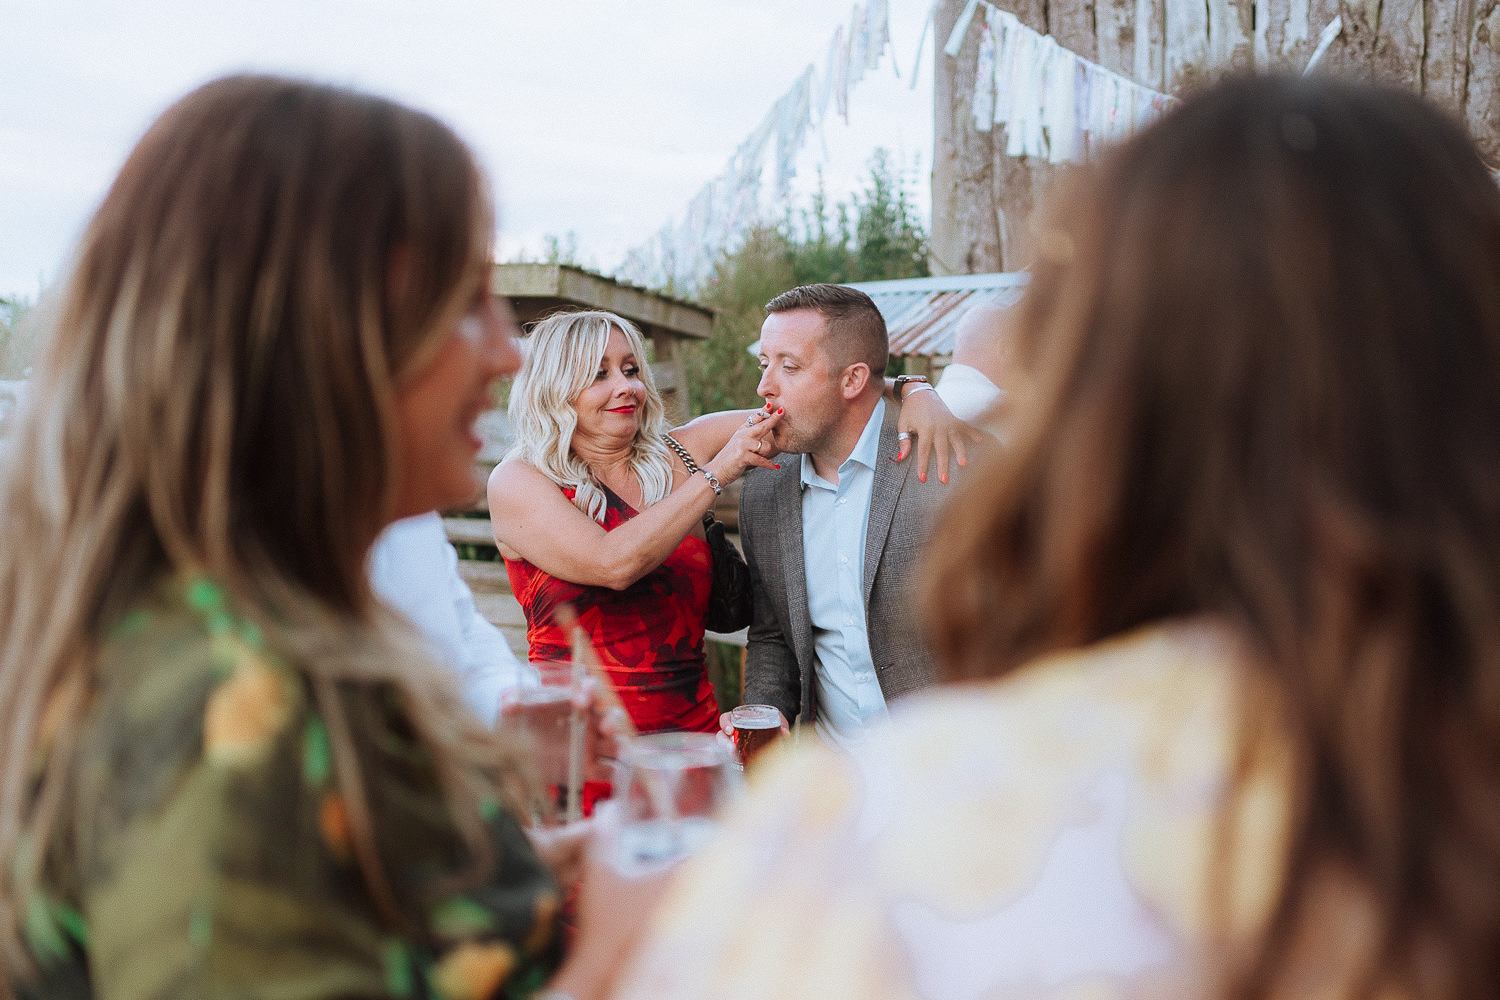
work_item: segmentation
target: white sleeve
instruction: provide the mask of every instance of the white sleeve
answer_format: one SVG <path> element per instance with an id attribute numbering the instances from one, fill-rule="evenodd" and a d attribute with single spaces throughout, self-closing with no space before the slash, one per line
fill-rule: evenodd
<path id="1" fill-rule="evenodd" d="M 938 395 L 959 420 L 972 423 L 1000 398 L 1002 391 L 984 373 L 968 365 L 954 363 L 946 367 L 936 388 Z"/>
<path id="2" fill-rule="evenodd" d="M 373 548 L 370 559 L 371 580 L 378 594 L 410 619 L 427 640 L 434 653 L 459 675 L 466 701 L 480 719 L 491 725 L 497 715 L 500 696 L 506 689 L 526 682 L 531 673 L 512 653 L 501 632 L 479 614 L 471 592 L 458 573 L 457 553 L 448 541 L 439 514 L 431 513 L 397 522 L 386 529 Z"/>
<path id="3" fill-rule="evenodd" d="M 511 649 L 502 631 L 479 613 L 471 591 L 457 571 L 457 557 L 452 545 L 447 545 L 450 563 L 449 584 L 454 610 L 462 631 L 464 657 L 460 667 L 466 700 L 483 721 L 492 726 L 498 715 L 500 698 L 505 691 L 518 687 L 528 687 L 537 685 L 537 674 L 529 663 L 522 663 Z"/>

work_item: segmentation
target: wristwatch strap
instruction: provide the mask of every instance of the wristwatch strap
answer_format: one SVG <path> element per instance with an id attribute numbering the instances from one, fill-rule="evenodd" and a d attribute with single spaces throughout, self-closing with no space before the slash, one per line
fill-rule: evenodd
<path id="1" fill-rule="evenodd" d="M 894 392 L 897 402 L 904 402 L 905 392 L 905 386 L 910 383 L 917 383 L 931 388 L 930 381 L 926 376 L 918 375 L 902 375 L 896 377 L 894 381 Z"/>

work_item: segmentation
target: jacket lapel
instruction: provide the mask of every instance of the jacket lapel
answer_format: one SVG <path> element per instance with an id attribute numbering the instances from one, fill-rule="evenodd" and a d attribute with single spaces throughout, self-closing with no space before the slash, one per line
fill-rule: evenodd
<path id="1" fill-rule="evenodd" d="M 882 427 L 872 490 L 866 533 L 863 579 L 863 597 L 867 607 L 880 559 L 883 552 L 903 485 L 913 459 L 900 463 L 892 461 L 899 452 L 895 408 L 887 406 L 887 416 Z"/>

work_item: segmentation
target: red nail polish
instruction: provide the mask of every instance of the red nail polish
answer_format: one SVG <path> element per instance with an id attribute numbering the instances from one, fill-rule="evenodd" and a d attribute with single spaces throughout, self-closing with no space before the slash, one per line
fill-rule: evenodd
<path id="1" fill-rule="evenodd" d="M 780 408 L 776 411 L 778 415 L 783 414 L 784 414 L 784 408 Z"/>
<path id="2" fill-rule="evenodd" d="M 774 467 L 776 470 L 780 470 L 782 468 L 779 464 L 775 464 Z"/>
<path id="3" fill-rule="evenodd" d="M 944 484 L 948 483 L 948 476 L 940 476 L 940 482 Z"/>
<path id="4" fill-rule="evenodd" d="M 923 483 L 925 483 L 925 474 L 920 474 L 919 477 L 919 481 Z"/>

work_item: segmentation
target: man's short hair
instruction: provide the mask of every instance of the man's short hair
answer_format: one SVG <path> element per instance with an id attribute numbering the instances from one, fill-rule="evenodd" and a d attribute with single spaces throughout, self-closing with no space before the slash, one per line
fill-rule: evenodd
<path id="1" fill-rule="evenodd" d="M 781 313 L 804 309 L 814 311 L 823 317 L 827 326 L 827 350 L 840 368 L 859 362 L 868 364 L 872 378 L 883 378 L 887 367 L 889 344 L 885 321 L 871 298 L 859 290 L 842 285 L 819 283 L 797 287 L 775 297 L 764 307 L 768 313 Z"/>

